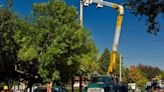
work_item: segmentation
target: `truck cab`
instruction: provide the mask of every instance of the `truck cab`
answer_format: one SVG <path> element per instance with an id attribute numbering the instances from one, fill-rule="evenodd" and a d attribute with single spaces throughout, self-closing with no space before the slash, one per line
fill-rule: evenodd
<path id="1" fill-rule="evenodd" d="M 91 77 L 90 81 L 84 91 L 85 92 L 128 92 L 128 90 L 127 86 L 125 86 L 118 84 L 113 80 L 115 79 L 110 76 L 94 76 L 92 77 Z"/>

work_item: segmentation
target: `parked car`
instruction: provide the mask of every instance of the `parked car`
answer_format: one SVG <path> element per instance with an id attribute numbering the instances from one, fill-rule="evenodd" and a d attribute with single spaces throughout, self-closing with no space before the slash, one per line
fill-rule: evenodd
<path id="1" fill-rule="evenodd" d="M 68 91 L 65 87 L 61 86 L 53 86 L 52 88 L 52 92 L 68 92 Z M 35 92 L 47 92 L 47 89 L 45 88 L 38 88 L 33 91 Z"/>
<path id="2" fill-rule="evenodd" d="M 159 85 L 160 88 L 163 89 L 164 89 L 164 80 L 160 80 Z"/>
<path id="3" fill-rule="evenodd" d="M 68 91 L 65 87 L 61 86 L 53 86 L 52 88 L 52 92 L 68 92 Z"/>

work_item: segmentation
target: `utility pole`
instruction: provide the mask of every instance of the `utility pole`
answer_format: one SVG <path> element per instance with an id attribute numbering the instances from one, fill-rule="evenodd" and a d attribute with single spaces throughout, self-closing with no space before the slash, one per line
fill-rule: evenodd
<path id="1" fill-rule="evenodd" d="M 122 71 L 121 73 L 122 69 L 122 55 L 120 54 L 119 67 L 119 80 L 121 83 L 122 79 Z"/>
<path id="2" fill-rule="evenodd" d="M 80 24 L 82 28 L 83 26 L 83 0 L 80 0 Z M 79 79 L 79 92 L 82 92 L 82 74 L 80 74 Z"/>

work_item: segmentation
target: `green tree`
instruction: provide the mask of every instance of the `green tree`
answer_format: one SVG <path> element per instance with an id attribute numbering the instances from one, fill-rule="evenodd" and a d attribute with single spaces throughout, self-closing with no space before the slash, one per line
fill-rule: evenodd
<path id="1" fill-rule="evenodd" d="M 0 82 L 5 81 L 7 83 L 9 83 L 10 80 L 11 82 L 15 80 L 17 80 L 17 75 L 15 71 L 14 66 L 17 61 L 17 54 L 16 54 L 18 49 L 18 45 L 14 39 L 14 35 L 17 30 L 18 30 L 17 23 L 18 19 L 17 15 L 16 15 L 7 9 L 5 8 L 0 8 L 0 76 L 1 74 L 0 78 Z"/>
<path id="2" fill-rule="evenodd" d="M 163 79 L 164 81 L 164 73 L 163 69 L 160 73 L 162 81 Z"/>
<path id="3" fill-rule="evenodd" d="M 145 92 L 145 87 L 146 83 L 148 80 L 144 77 L 143 76 L 139 79 L 138 80 L 137 82 L 136 80 L 137 87 L 140 87 L 141 88 L 141 92 Z"/>
<path id="4" fill-rule="evenodd" d="M 144 77 L 143 76 L 141 72 L 138 68 L 134 66 L 130 66 L 129 77 L 130 78 L 129 82 L 134 83 L 136 83 L 137 87 L 140 87 L 142 92 L 145 90 L 145 84 L 146 86 L 147 79 Z"/>
<path id="5" fill-rule="evenodd" d="M 164 14 L 164 4 L 163 0 L 128 0 L 128 2 L 124 3 L 125 7 L 128 9 L 130 9 L 135 16 L 140 15 L 141 17 L 146 16 L 147 18 L 146 22 L 147 28 L 147 32 L 152 33 L 156 35 L 159 32 L 160 28 L 159 21 L 158 23 L 157 17 L 161 15 L 162 14 Z"/>
<path id="6" fill-rule="evenodd" d="M 99 72 L 105 74 L 106 74 L 108 70 L 108 67 L 110 63 L 110 57 L 111 53 L 110 52 L 106 47 L 103 53 L 98 61 L 101 69 L 103 69 Z M 113 73 L 115 76 L 119 76 L 119 66 L 120 56 L 117 52 L 116 63 L 116 68 L 113 69 Z"/>
<path id="7" fill-rule="evenodd" d="M 7 7 L 10 8 L 11 8 L 13 3 L 12 4 L 12 0 L 7 0 Z"/>
<path id="8" fill-rule="evenodd" d="M 153 66 L 139 64 L 137 67 L 142 73 L 142 75 L 146 78 L 150 80 L 155 77 L 155 76 L 160 75 L 161 70 L 157 67 L 151 67 Z"/>
<path id="9" fill-rule="evenodd" d="M 18 56 L 19 60 L 31 62 L 31 64 L 34 60 L 38 60 L 40 63 L 39 70 L 38 72 L 45 82 L 49 82 L 51 80 L 60 80 L 64 82 L 68 82 L 71 78 L 73 75 L 77 74 L 79 70 L 83 71 L 84 63 L 80 63 L 85 60 L 81 58 L 86 58 L 91 59 L 85 62 L 87 62 L 92 60 L 95 55 L 91 55 L 97 53 L 97 51 L 94 43 L 93 42 L 91 37 L 89 31 L 81 27 L 78 20 L 78 14 L 75 8 L 71 6 L 71 7 L 65 4 L 64 2 L 60 1 L 48 1 L 48 3 L 46 3 L 34 4 L 33 7 L 34 21 L 30 27 L 27 27 L 27 29 L 17 33 L 19 36 L 15 38 L 19 39 L 19 43 L 21 44 L 21 48 L 18 53 Z M 24 27 L 25 27 L 29 25 L 24 25 Z M 20 37 L 20 34 L 24 36 Z"/>
<path id="10" fill-rule="evenodd" d="M 37 67 L 38 67 L 36 62 L 31 63 L 27 62 L 23 62 L 17 58 L 21 55 L 16 54 L 19 52 L 19 48 L 22 46 L 20 45 L 21 41 L 17 38 L 23 38 L 23 31 L 21 30 L 27 30 L 30 28 L 27 24 L 29 23 L 24 23 L 22 19 L 21 21 L 18 16 L 9 10 L 9 7 L 5 8 L 5 7 L 1 8 L 0 9 L 0 14 L 1 12 L 0 19 L 1 23 L 0 24 L 0 61 L 0 82 L 4 82 L 8 84 L 10 86 L 12 86 L 13 83 L 18 83 L 19 80 L 20 82 L 20 78 L 23 78 L 26 82 L 27 80 L 32 87 L 32 81 L 33 83 L 35 82 L 34 77 L 36 77 L 37 73 Z M 18 67 L 16 68 L 15 69 L 15 64 Z"/>
<path id="11" fill-rule="evenodd" d="M 100 73 L 106 74 L 108 70 L 109 63 L 110 57 L 110 52 L 106 47 L 103 53 L 98 61 L 100 66 L 102 70 L 101 69 Z"/>
<path id="12" fill-rule="evenodd" d="M 142 76 L 140 70 L 138 69 L 134 66 L 130 66 L 129 78 L 131 79 L 131 82 L 137 82 Z"/>
<path id="13" fill-rule="evenodd" d="M 21 78 L 24 79 L 25 82 L 26 80 L 27 86 L 26 88 L 31 88 L 34 83 L 37 82 L 37 81 L 40 77 L 38 73 L 38 68 L 40 67 L 40 63 L 38 62 L 38 58 L 36 56 L 38 55 L 37 51 L 39 51 L 37 47 L 36 46 L 35 41 L 36 43 L 36 37 L 35 39 L 36 32 L 35 27 L 31 24 L 27 22 L 23 21 L 25 20 L 20 20 L 19 23 L 18 28 L 19 26 L 19 30 L 15 33 L 14 38 L 16 42 L 19 46 L 19 50 L 17 52 L 17 56 L 18 62 L 16 63 L 17 69 L 16 71 L 20 74 Z"/>
<path id="14" fill-rule="evenodd" d="M 126 83 L 127 83 L 131 80 L 130 79 L 128 75 L 130 71 L 129 70 L 129 69 L 123 66 L 122 69 L 122 81 Z"/>
<path id="15" fill-rule="evenodd" d="M 96 49 L 93 44 L 91 44 L 90 45 L 93 49 L 89 52 L 91 53 L 86 54 L 81 57 L 79 61 L 80 61 L 80 65 L 79 68 L 80 68 L 77 73 L 79 76 L 79 81 L 80 85 L 79 92 L 82 92 L 82 84 L 81 86 L 83 77 L 93 74 L 91 73 L 99 70 L 100 70 L 99 64 L 96 62 L 97 56 L 96 51 L 97 53 Z M 85 46 L 89 46 L 89 44 L 87 45 Z"/>
<path id="16" fill-rule="evenodd" d="M 7 2 L 3 5 L 4 4 L 1 5 L 0 3 L 0 8 L 4 7 L 3 8 L 11 9 L 13 4 L 13 1 L 11 0 L 4 0 Z"/>

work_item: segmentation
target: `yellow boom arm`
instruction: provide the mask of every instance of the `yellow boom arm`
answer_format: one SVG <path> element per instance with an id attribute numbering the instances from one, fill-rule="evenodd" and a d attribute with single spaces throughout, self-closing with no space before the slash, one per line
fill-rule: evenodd
<path id="1" fill-rule="evenodd" d="M 97 3 L 98 5 L 98 7 L 102 7 L 103 5 L 111 7 L 117 10 L 118 11 L 118 15 L 116 25 L 115 35 L 113 43 L 112 53 L 109 63 L 110 61 L 109 67 L 108 65 L 108 70 L 107 74 L 112 73 L 113 72 L 113 68 L 117 67 L 116 66 L 116 61 L 117 49 L 120 36 L 121 27 L 123 18 L 124 12 L 123 6 L 113 3 L 101 0 L 85 0 L 84 4 L 85 6 L 89 6 L 89 3 L 90 5 L 93 1 L 93 3 Z"/>
<path id="2" fill-rule="evenodd" d="M 107 71 L 108 74 L 113 72 L 113 68 L 115 68 L 116 64 L 116 62 L 117 50 L 119 38 L 120 36 L 121 26 L 123 18 L 122 14 L 121 16 L 120 14 L 117 19 L 116 27 L 115 36 L 113 44 L 113 48 L 112 53 L 110 60 L 110 63 L 108 69 L 108 73 Z"/>

